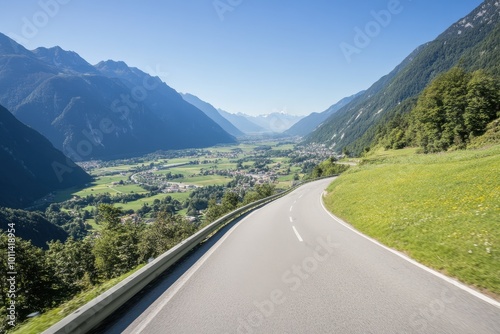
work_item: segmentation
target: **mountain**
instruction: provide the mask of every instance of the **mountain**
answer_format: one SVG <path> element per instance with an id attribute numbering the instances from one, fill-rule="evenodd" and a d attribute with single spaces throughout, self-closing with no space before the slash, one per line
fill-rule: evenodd
<path id="1" fill-rule="evenodd" d="M 39 133 L 18 121 L 8 110 L 0 105 L 0 162 L 0 206 L 16 208 L 24 207 L 53 191 L 83 185 L 91 181 L 91 177 L 71 161 L 61 152 L 55 149 L 51 143 Z"/>
<path id="2" fill-rule="evenodd" d="M 245 134 L 253 134 L 262 133 L 266 131 L 264 128 L 254 123 L 248 119 L 246 115 L 242 114 L 233 114 L 220 109 L 218 109 L 219 113 L 225 118 L 229 121 L 242 132 Z"/>
<path id="3" fill-rule="evenodd" d="M 256 116 L 244 115 L 245 118 L 255 124 L 264 129 L 264 132 L 271 133 L 282 133 L 301 120 L 304 116 L 289 115 L 283 112 L 274 112 L 274 113 Z"/>
<path id="4" fill-rule="evenodd" d="M 74 52 L 64 50 L 58 47 L 47 49 L 42 47 L 30 52 L 4 35 L 0 34 L 0 103 L 6 106 L 19 120 L 37 130 L 73 160 L 106 159 L 123 156 L 131 156 L 161 150 L 206 147 L 221 143 L 233 143 L 235 139 L 201 111 L 183 100 L 181 96 L 157 77 L 153 77 L 122 62 L 107 61 L 92 66 Z"/>
<path id="5" fill-rule="evenodd" d="M 48 249 L 47 242 L 57 240 L 64 242 L 68 237 L 68 233 L 66 232 L 60 227 L 50 222 L 41 214 L 37 212 L 6 208 L 0 208 L 0 221 L 3 223 L 0 226 L 0 230 L 7 230 L 9 224 L 15 224 L 16 236 L 29 241 L 35 246 L 46 249 Z"/>
<path id="6" fill-rule="evenodd" d="M 490 72 L 498 71 L 499 55 L 498 49 L 499 41 L 498 36 L 500 17 L 500 3 L 496 0 L 486 0 L 477 8 L 464 18 L 460 20 L 431 42 L 420 46 L 390 73 L 379 80 L 363 94 L 352 101 L 333 115 L 306 138 L 306 142 L 323 143 L 334 147 L 338 151 L 345 149 L 359 155 L 365 148 L 369 147 L 374 138 L 378 124 L 389 120 L 401 110 L 398 106 L 418 96 L 429 83 L 438 75 L 457 65 L 463 66 L 467 69 L 484 69 Z"/>
<path id="7" fill-rule="evenodd" d="M 60 70 L 67 73 L 75 73 L 98 74 L 98 71 L 90 64 L 82 58 L 76 53 L 71 51 L 66 51 L 61 48 L 57 46 L 56 47 L 48 48 L 40 47 L 32 51 L 35 56 L 40 60 L 44 62 L 49 64 L 53 64 Z"/>
<path id="8" fill-rule="evenodd" d="M 181 94 L 182 98 L 187 102 L 191 104 L 202 111 L 220 126 L 227 132 L 233 136 L 238 137 L 244 136 L 244 133 L 237 128 L 228 120 L 221 115 L 217 109 L 216 109 L 210 104 L 206 102 L 191 94 Z"/>
<path id="9" fill-rule="evenodd" d="M 330 107 L 326 110 L 320 113 L 314 112 L 309 115 L 305 117 L 295 124 L 289 129 L 285 131 L 285 135 L 296 136 L 305 136 L 309 134 L 316 129 L 319 125 L 325 121 L 336 112 L 342 108 L 349 103 L 359 95 L 363 94 L 363 91 L 354 95 L 342 99 L 338 102 Z"/>

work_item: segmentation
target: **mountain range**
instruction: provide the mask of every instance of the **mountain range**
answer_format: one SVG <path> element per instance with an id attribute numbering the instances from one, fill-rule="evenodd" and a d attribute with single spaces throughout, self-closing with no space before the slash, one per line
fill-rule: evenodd
<path id="1" fill-rule="evenodd" d="M 264 128 L 256 124 L 249 120 L 247 115 L 240 113 L 235 114 L 225 111 L 221 109 L 217 109 L 222 116 L 228 120 L 239 129 L 239 130 L 248 135 L 254 134 L 258 134 L 266 132 Z"/>
<path id="2" fill-rule="evenodd" d="M 265 134 L 272 134 L 281 133 L 287 130 L 303 118 L 303 116 L 295 116 L 282 112 L 253 116 L 241 113 L 233 114 L 219 109 L 215 109 L 210 103 L 206 102 L 195 96 L 187 93 L 188 94 L 181 94 L 184 99 L 202 111 L 225 130 L 233 136 L 238 137 Z"/>
<path id="3" fill-rule="evenodd" d="M 26 207 L 34 201 L 53 191 L 83 185 L 91 181 L 91 177 L 52 145 L 49 141 L 36 131 L 20 122 L 5 108 L 0 105 L 0 162 L 0 206 L 16 208 Z"/>
<path id="4" fill-rule="evenodd" d="M 245 135 L 244 133 L 225 118 L 224 118 L 218 110 L 210 104 L 191 94 L 186 93 L 181 95 L 185 101 L 191 104 L 196 107 L 202 111 L 215 122 L 219 125 L 226 131 L 230 134 L 236 137 L 241 137 Z"/>
<path id="5" fill-rule="evenodd" d="M 0 103 L 6 107 L 21 121 L 44 135 L 53 145 L 75 161 L 97 158 L 104 159 L 141 154 L 159 150 L 206 147 L 222 143 L 232 143 L 236 140 L 199 109 L 188 103 L 173 89 L 156 77 L 152 77 L 139 69 L 127 66 L 124 62 L 106 61 L 93 66 L 74 52 L 64 50 L 59 47 L 47 48 L 40 48 L 30 51 L 4 35 L 0 33 Z"/>
<path id="6" fill-rule="evenodd" d="M 251 122 L 255 124 L 264 129 L 264 133 L 282 133 L 289 129 L 295 124 L 305 117 L 303 116 L 293 115 L 282 112 L 273 112 L 273 113 L 262 115 L 253 116 L 251 115 L 244 115 L 244 117 Z"/>
<path id="7" fill-rule="evenodd" d="M 344 98 L 324 111 L 319 113 L 314 112 L 300 120 L 299 122 L 295 123 L 292 127 L 285 131 L 285 134 L 292 136 L 304 136 L 309 134 L 325 121 L 331 116 L 349 103 L 358 96 L 363 94 L 365 92 L 363 91 L 349 97 Z"/>
<path id="8" fill-rule="evenodd" d="M 434 40 L 419 47 L 414 51 L 390 73 L 383 77 L 364 92 L 332 115 L 310 134 L 306 137 L 306 142 L 326 144 L 333 147 L 339 152 L 346 150 L 354 154 L 359 154 L 370 146 L 375 136 L 377 126 L 389 120 L 400 112 L 407 112 L 411 103 L 436 76 L 455 66 L 460 66 L 467 70 L 473 70 L 482 69 L 497 77 L 500 73 L 500 54 L 499 50 L 500 40 L 500 3 L 496 0 L 487 0 L 468 15 L 454 24 Z"/>

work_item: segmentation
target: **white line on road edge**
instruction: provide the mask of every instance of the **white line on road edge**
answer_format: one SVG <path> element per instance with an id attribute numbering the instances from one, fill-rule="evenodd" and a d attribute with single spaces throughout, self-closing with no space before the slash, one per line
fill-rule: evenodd
<path id="1" fill-rule="evenodd" d="M 142 333 L 151 322 L 189 280 L 202 266 L 206 261 L 222 244 L 236 229 L 239 226 L 247 219 L 251 217 L 256 211 L 254 211 L 244 218 L 229 231 L 213 246 L 183 275 L 167 290 L 167 297 L 156 307 L 154 311 L 149 314 L 138 326 L 139 328 L 132 332 L 138 333 Z"/>
<path id="2" fill-rule="evenodd" d="M 337 222 L 362 237 L 381 247 L 390 252 L 420 268 L 433 275 L 476 297 L 500 309 L 500 302 L 497 301 L 467 286 L 455 280 L 432 269 L 412 259 L 401 253 L 382 244 L 376 240 L 363 234 L 344 221 L 334 215 L 329 211 L 325 208 L 323 201 L 323 194 L 320 195 L 320 203 L 324 210 Z"/>
<path id="3" fill-rule="evenodd" d="M 295 226 L 292 226 L 293 229 L 299 241 L 299 242 L 303 242 L 303 239 L 302 238 L 296 229 Z"/>

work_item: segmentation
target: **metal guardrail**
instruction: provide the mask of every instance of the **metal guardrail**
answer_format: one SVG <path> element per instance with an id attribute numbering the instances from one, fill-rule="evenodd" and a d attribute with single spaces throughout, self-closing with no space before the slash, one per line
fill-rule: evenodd
<path id="1" fill-rule="evenodd" d="M 223 216 L 175 246 L 151 262 L 110 289 L 75 311 L 62 320 L 43 332 L 43 334 L 50 334 L 54 333 L 58 334 L 69 333 L 75 334 L 86 333 L 99 325 L 109 316 L 175 263 L 220 228 L 246 213 L 257 209 L 267 204 L 292 192 L 301 186 L 307 183 L 336 176 L 336 175 L 306 181 L 302 182 L 283 192 L 249 204 Z"/>

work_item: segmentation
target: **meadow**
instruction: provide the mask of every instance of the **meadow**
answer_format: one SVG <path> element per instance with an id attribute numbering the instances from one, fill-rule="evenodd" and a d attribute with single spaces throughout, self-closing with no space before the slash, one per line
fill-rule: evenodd
<path id="1" fill-rule="evenodd" d="M 436 154 L 417 154 L 412 149 L 393 151 L 378 150 L 363 160 L 359 167 L 352 168 L 331 184 L 324 201 L 329 210 L 351 224 L 357 229 L 389 246 L 407 254 L 418 261 L 496 297 L 500 297 L 500 144 L 489 148 Z"/>

